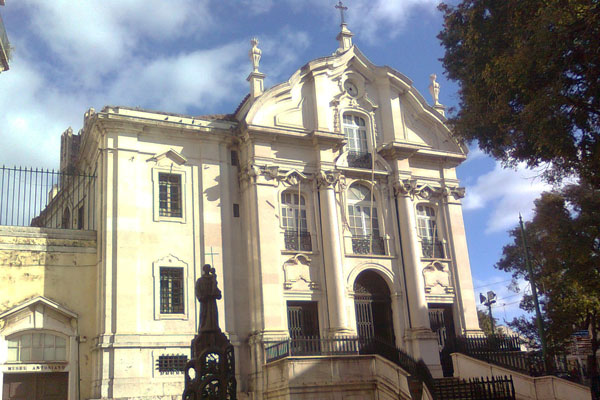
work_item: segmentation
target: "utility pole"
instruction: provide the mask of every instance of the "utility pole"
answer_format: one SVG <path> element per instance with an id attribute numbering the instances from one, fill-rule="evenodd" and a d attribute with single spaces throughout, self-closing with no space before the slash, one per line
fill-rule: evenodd
<path id="1" fill-rule="evenodd" d="M 521 216 L 519 213 L 519 220 L 522 240 L 523 244 L 525 261 L 534 302 L 538 332 L 540 339 L 542 350 L 542 356 L 546 369 L 549 370 L 549 365 L 547 357 L 547 349 L 546 340 L 543 322 L 538 299 L 536 284 L 529 257 L 529 253 L 523 221 Z"/>
<path id="2" fill-rule="evenodd" d="M 487 293 L 487 297 L 480 293 L 480 303 L 488 307 L 491 326 L 492 335 L 495 335 L 495 331 L 494 320 L 492 313 L 492 304 L 496 303 L 496 294 L 492 291 L 488 291 Z"/>

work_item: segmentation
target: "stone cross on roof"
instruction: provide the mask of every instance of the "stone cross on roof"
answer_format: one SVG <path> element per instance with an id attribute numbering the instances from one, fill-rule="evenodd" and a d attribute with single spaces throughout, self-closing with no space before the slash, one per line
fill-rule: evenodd
<path id="1" fill-rule="evenodd" d="M 348 10 L 348 7 L 344 6 L 341 0 L 339 0 L 337 6 L 336 4 L 335 8 L 340 10 L 341 19 L 341 23 L 342 25 L 345 24 L 344 11 Z"/>

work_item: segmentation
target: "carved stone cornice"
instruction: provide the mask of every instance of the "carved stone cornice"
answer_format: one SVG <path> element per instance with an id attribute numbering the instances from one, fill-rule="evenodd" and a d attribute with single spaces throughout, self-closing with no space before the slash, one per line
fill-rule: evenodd
<path id="1" fill-rule="evenodd" d="M 456 199 L 464 198 L 465 192 L 465 187 L 450 187 L 446 186 L 442 187 L 434 187 L 427 184 L 419 184 L 416 179 L 402 179 L 404 180 L 397 181 L 393 184 L 395 192 L 398 195 L 410 197 L 413 199 L 419 199 L 426 200 L 446 198 L 452 196 Z"/>
<path id="2" fill-rule="evenodd" d="M 253 164 L 240 170 L 240 180 L 243 182 L 249 182 L 256 183 L 259 177 L 261 177 L 267 182 L 277 185 L 281 183 L 291 186 L 295 186 L 302 182 L 308 182 L 312 180 L 312 177 L 294 169 L 286 171 L 281 170 L 279 166 L 258 166 Z"/>
<path id="3" fill-rule="evenodd" d="M 316 176 L 318 188 L 325 187 L 334 187 L 340 180 L 341 175 L 340 171 L 334 170 L 326 171 L 321 169 Z"/>

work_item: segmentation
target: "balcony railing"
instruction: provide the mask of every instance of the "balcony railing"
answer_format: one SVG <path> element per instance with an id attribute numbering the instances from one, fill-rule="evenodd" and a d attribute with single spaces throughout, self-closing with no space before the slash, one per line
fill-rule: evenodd
<path id="1" fill-rule="evenodd" d="M 385 255 L 385 243 L 384 238 L 378 236 L 366 235 L 362 235 L 360 236 L 352 236 L 352 249 L 354 254 L 366 254 L 381 255 Z"/>
<path id="2" fill-rule="evenodd" d="M 372 157 L 370 153 L 363 152 L 349 151 L 347 158 L 349 167 L 357 168 L 370 169 L 372 168 Z"/>
<path id="3" fill-rule="evenodd" d="M 286 230 L 284 234 L 285 238 L 285 249 L 295 251 L 312 251 L 312 246 L 311 237 L 310 233 L 306 231 Z"/>
<path id="4" fill-rule="evenodd" d="M 8 38 L 1 16 L 0 17 L 0 72 L 4 70 L 9 70 L 8 61 L 10 58 L 10 44 Z"/>
<path id="5" fill-rule="evenodd" d="M 428 258 L 446 258 L 445 251 L 445 243 L 440 240 L 434 240 L 426 238 L 422 238 L 421 241 L 422 251 L 423 257 Z"/>
<path id="6" fill-rule="evenodd" d="M 3 166 L 0 169 L 0 225 L 17 226 L 29 226 L 70 229 L 95 229 L 95 176 L 49 170 L 15 167 L 11 168 Z"/>

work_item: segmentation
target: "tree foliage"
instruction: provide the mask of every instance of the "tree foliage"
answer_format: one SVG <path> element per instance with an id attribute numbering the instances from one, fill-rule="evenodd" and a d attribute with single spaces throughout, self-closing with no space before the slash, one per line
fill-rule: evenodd
<path id="1" fill-rule="evenodd" d="M 531 222 L 526 223 L 526 233 L 534 277 L 537 286 L 546 326 L 546 337 L 551 354 L 562 351 L 574 330 L 592 328 L 592 346 L 595 352 L 598 348 L 597 334 L 600 328 L 600 190 L 586 184 L 568 186 L 560 191 L 547 192 L 535 201 L 535 215 Z M 516 228 L 509 233 L 514 241 L 504 247 L 502 257 L 496 265 L 499 269 L 512 273 L 513 277 L 529 279 L 526 269 L 520 229 Z M 512 326 L 517 328 L 530 338 L 532 326 L 524 321 L 513 321 Z M 530 295 L 525 295 L 520 307 L 528 311 L 533 311 L 533 303 Z"/>
<path id="2" fill-rule="evenodd" d="M 509 165 L 524 161 L 530 166 L 548 166 L 545 177 L 554 180 L 572 174 L 582 177 L 596 187 L 600 187 L 600 2 L 596 0 L 502 0 L 464 0 L 454 7 L 444 4 L 439 5 L 445 17 L 444 28 L 438 36 L 446 50 L 442 61 L 449 78 L 459 83 L 460 109 L 451 119 L 457 135 L 468 141 L 476 140 L 485 152 Z"/>
<path id="3" fill-rule="evenodd" d="M 492 332 L 492 325 L 490 316 L 488 312 L 481 310 L 478 309 L 477 312 L 478 320 L 480 328 L 481 328 L 486 336 L 489 336 L 496 332 Z M 494 326 L 497 331 L 498 322 L 497 318 L 493 317 L 494 322 Z"/>

